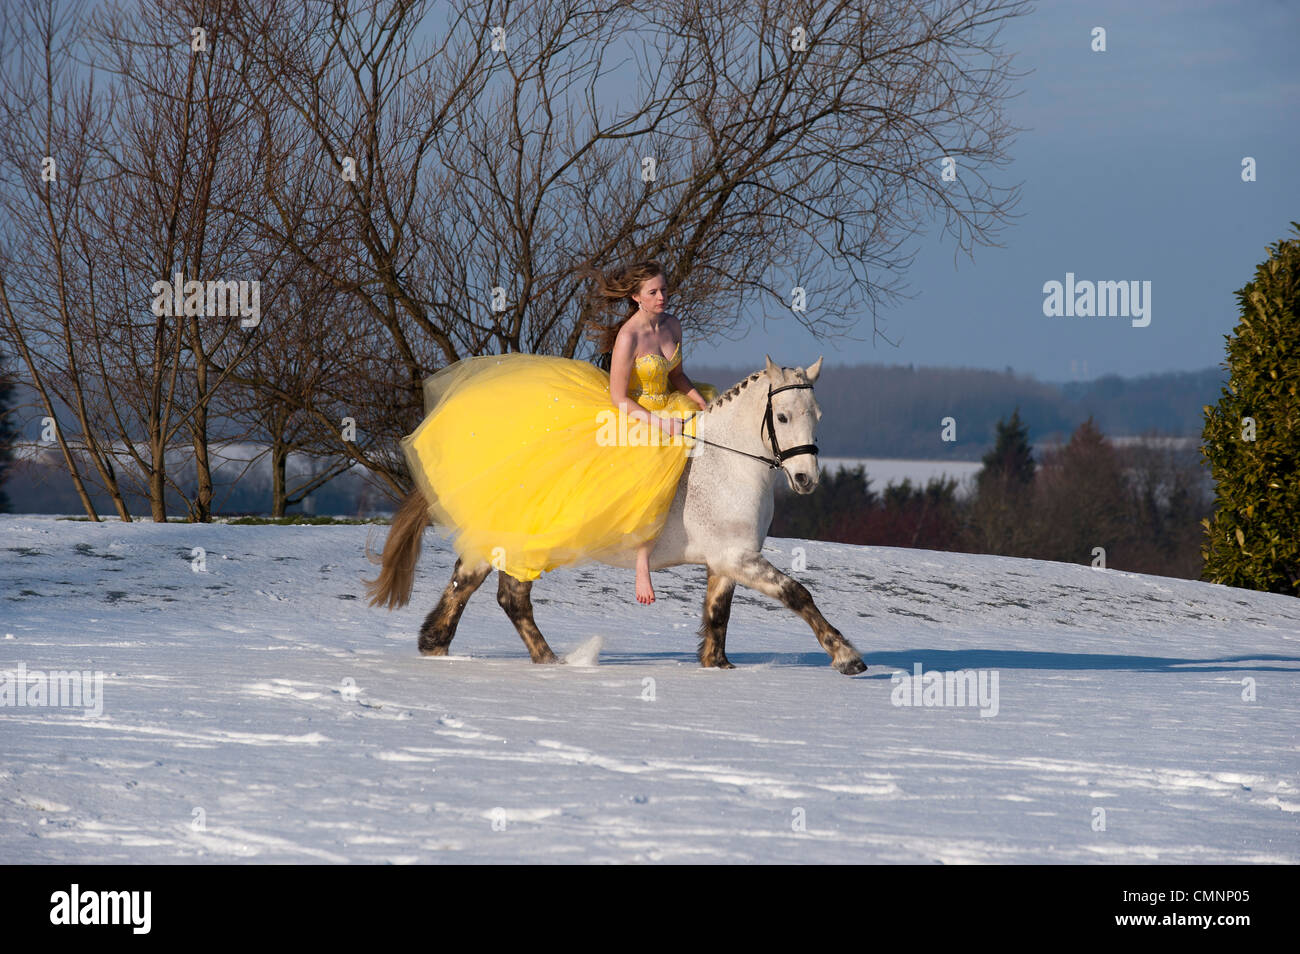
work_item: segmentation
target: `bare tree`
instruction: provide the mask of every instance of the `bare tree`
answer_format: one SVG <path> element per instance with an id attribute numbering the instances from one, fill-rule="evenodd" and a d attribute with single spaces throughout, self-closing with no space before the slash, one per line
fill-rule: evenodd
<path id="1" fill-rule="evenodd" d="M 358 432 L 355 420 L 341 412 L 331 420 L 328 409 L 357 405 L 354 399 L 329 393 L 332 387 L 352 379 L 356 365 L 370 353 L 370 346 L 348 335 L 346 317 L 341 311 L 346 299 L 311 274 L 298 274 L 277 288 L 278 309 L 258 349 L 230 376 L 237 385 L 229 402 L 221 406 L 232 420 L 240 420 L 267 445 L 271 474 L 271 515 L 283 517 L 288 507 L 299 503 L 355 464 L 351 454 L 339 452 L 350 444 L 368 445 L 367 435 Z M 287 467 L 290 454 L 296 452 L 324 460 L 306 479 L 297 480 Z"/>
<path id="2" fill-rule="evenodd" d="M 143 475 L 155 519 L 164 519 L 167 490 L 190 496 L 167 475 L 166 450 L 182 436 L 194 457 L 198 487 L 187 503 L 194 520 L 211 515 L 210 441 L 224 437 L 218 406 L 278 422 L 275 440 L 365 465 L 396 495 L 409 485 L 396 442 L 419 421 L 422 378 L 460 357 L 508 350 L 586 356 L 584 329 L 600 308 L 588 293 L 587 269 L 650 256 L 664 264 L 678 315 L 692 336 L 730 335 L 756 310 L 804 323 L 817 334 L 849 334 L 867 304 L 879 335 L 879 306 L 899 295 L 916 230 L 941 215 L 962 250 L 992 242 L 1017 192 L 991 184 L 1012 133 L 1000 114 L 1013 75 L 996 42 L 999 28 L 1028 5 L 1000 0 L 776 3 L 692 0 L 510 3 L 499 0 L 138 0 L 104 8 L 89 29 L 95 67 L 111 84 L 100 111 L 49 86 L 44 138 L 79 137 L 87 157 L 72 164 L 83 175 L 98 174 L 96 195 L 69 192 L 47 202 L 43 232 L 72 239 L 77 270 L 50 278 L 51 254 L 0 255 L 7 326 L 20 332 L 32 377 L 44 361 L 78 381 L 67 396 L 95 395 L 78 417 L 88 445 L 101 480 L 112 485 L 114 453 Z M 179 274 L 184 281 L 247 278 L 262 281 L 269 321 L 253 330 L 208 314 L 154 314 L 148 296 L 153 283 Z M 41 208 L 31 171 L 40 126 L 23 140 L 11 137 L 6 154 L 22 158 L 27 190 L 6 188 L 6 204 L 27 202 L 29 226 Z M 19 118 L 37 98 L 6 94 L 8 114 Z M 363 439 L 343 440 L 339 421 L 351 417 Z M 323 349 L 302 348 L 310 327 Z M 50 10 L 55 0 L 23 0 Z"/>
<path id="3" fill-rule="evenodd" d="M 100 244 L 91 210 L 102 198 L 106 172 L 95 154 L 108 129 L 104 114 L 112 104 L 87 77 L 76 75 L 76 55 L 86 14 L 82 3 L 59 4 L 51 0 L 26 0 L 0 9 L 0 206 L 3 210 L 0 255 L 0 313 L 5 340 L 20 359 L 40 403 L 38 412 L 54 426 L 41 428 L 54 440 L 88 517 L 98 520 L 90 494 L 96 482 L 109 493 L 122 520 L 130 517 L 114 460 L 116 449 L 112 433 L 103 429 L 99 412 L 105 399 L 104 381 L 95 374 L 95 355 L 89 344 L 94 332 L 96 289 L 93 256 Z"/>
<path id="4" fill-rule="evenodd" d="M 991 241 L 1016 192 L 989 184 L 1011 134 L 1000 113 L 1012 74 L 994 42 L 1001 22 L 1024 11 L 1025 4 L 966 0 L 921 4 L 681 2 L 603 4 L 462 2 L 433 10 L 428 3 L 337 0 L 327 8 L 294 0 L 269 0 L 244 6 L 231 26 L 251 63 L 249 97 L 265 116 L 289 114 L 306 136 L 287 136 L 305 178 L 324 184 L 305 215 L 289 214 L 292 176 L 271 187 L 248 214 L 355 302 L 354 318 L 380 333 L 404 394 L 395 418 L 366 424 L 399 437 L 419 419 L 419 383 L 428 372 L 469 354 L 530 350 L 576 357 L 584 348 L 584 322 L 595 314 L 582 269 L 647 256 L 664 261 L 678 315 L 694 335 L 725 334 L 740 324 L 747 301 L 802 322 L 821 334 L 845 332 L 855 324 L 858 304 L 891 300 L 910 257 L 903 245 L 938 211 L 964 250 Z M 643 55 L 631 104 L 609 108 L 610 59 Z M 406 478 L 372 456 L 364 461 L 400 489 Z M 389 376 L 354 383 L 358 395 L 395 385 Z M 807 289 L 808 310 L 791 310 L 795 286 Z"/>
<path id="5" fill-rule="evenodd" d="M 1197 448 L 1178 450 L 1176 439 L 1148 430 L 1141 440 L 1119 450 L 1129 490 L 1129 540 L 1122 565 L 1127 570 L 1198 580 L 1203 568 L 1200 547 L 1203 540 L 1201 521 L 1213 513 L 1213 482 Z"/>
<path id="6" fill-rule="evenodd" d="M 1128 515 L 1128 490 L 1119 453 L 1089 418 L 1076 429 L 1068 443 L 1044 452 L 1034 480 L 1034 535 L 1030 552 L 1018 555 L 1063 562 L 1088 563 L 1095 559 L 1095 549 L 1099 547 L 1105 550 L 1105 566 L 1128 568 L 1132 555 L 1125 546 L 1131 539 Z"/>
<path id="7" fill-rule="evenodd" d="M 212 369 L 217 354 L 228 367 L 250 352 L 258 331 L 212 294 L 213 281 L 259 281 L 256 236 L 248 236 L 229 208 L 248 197 L 255 177 L 256 136 L 242 103 L 236 47 L 221 41 L 221 10 L 234 6 L 232 0 L 142 0 L 137 5 L 101 8 L 91 30 L 98 68 L 115 77 L 118 105 L 104 155 L 112 164 L 112 201 L 101 212 L 103 283 L 112 285 L 103 337 L 111 342 L 120 367 L 114 380 L 114 420 L 123 432 L 142 431 L 142 441 L 124 445 L 145 477 L 154 520 L 166 519 L 166 489 L 182 494 L 193 520 L 209 519 L 212 495 L 210 406 L 224 377 Z M 166 454 L 176 437 L 185 436 L 192 450 L 197 484 L 193 497 L 168 476 Z M 174 293 L 157 290 L 158 282 L 171 283 Z M 192 298 L 191 281 L 201 286 Z"/>

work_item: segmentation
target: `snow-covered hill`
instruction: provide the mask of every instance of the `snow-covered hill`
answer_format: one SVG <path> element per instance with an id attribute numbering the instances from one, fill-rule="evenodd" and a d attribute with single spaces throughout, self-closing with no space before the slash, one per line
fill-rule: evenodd
<path id="1" fill-rule="evenodd" d="M 469 604 L 450 658 L 419 657 L 414 633 L 446 582 L 453 557 L 430 530 L 412 606 L 392 614 L 365 606 L 359 577 L 373 575 L 361 552 L 368 528 L 89 523 L 0 516 L 0 862 L 315 862 L 551 861 L 622 862 L 1300 862 L 1300 600 L 1212 585 L 1028 560 L 770 539 L 768 557 L 785 569 L 804 548 L 803 579 L 826 615 L 861 649 L 870 669 L 853 679 L 832 671 L 805 624 L 768 598 L 738 590 L 727 643 L 736 671 L 700 670 L 693 656 L 704 582 L 698 567 L 656 573 L 657 604 L 637 605 L 630 572 L 596 565 L 547 574 L 534 589 L 538 623 L 559 654 L 603 638 L 597 666 L 534 666 L 495 599 L 493 579 Z M 977 695 L 965 705 L 936 705 L 932 673 L 968 670 Z M 63 707 L 37 704 L 59 693 L 58 672 L 102 677 L 102 693 Z"/>

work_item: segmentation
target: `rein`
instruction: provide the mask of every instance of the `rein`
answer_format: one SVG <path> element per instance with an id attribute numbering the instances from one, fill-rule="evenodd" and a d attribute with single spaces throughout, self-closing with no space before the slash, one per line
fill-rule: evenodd
<path id="1" fill-rule="evenodd" d="M 784 385 L 774 390 L 769 382 L 769 388 L 762 430 L 770 437 L 772 451 L 776 459 L 753 454 L 703 439 L 687 435 L 692 440 L 749 457 L 767 464 L 772 469 L 778 469 L 786 459 L 803 454 L 818 455 L 818 446 L 814 444 L 805 444 L 782 450 L 779 445 L 774 429 L 772 399 L 773 395 L 787 389 L 802 388 L 812 389 L 812 385 L 801 383 Z"/>

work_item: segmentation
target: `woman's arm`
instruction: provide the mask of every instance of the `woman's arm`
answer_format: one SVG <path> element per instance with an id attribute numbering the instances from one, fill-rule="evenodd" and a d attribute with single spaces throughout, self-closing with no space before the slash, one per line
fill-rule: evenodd
<path id="1" fill-rule="evenodd" d="M 706 407 L 707 403 L 688 377 L 684 371 L 684 359 L 669 373 L 668 378 L 674 389 L 684 394 L 697 404 L 700 409 Z M 682 342 L 681 326 L 677 319 L 673 318 L 676 344 L 680 346 Z"/>
<path id="2" fill-rule="evenodd" d="M 707 402 L 693 384 L 680 366 L 669 373 L 669 379 L 675 390 L 679 391 L 695 402 L 700 409 L 707 407 Z"/>

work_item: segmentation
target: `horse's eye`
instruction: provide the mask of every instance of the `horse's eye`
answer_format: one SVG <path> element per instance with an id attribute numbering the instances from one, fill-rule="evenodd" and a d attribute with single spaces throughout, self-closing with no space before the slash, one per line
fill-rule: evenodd
<path id="1" fill-rule="evenodd" d="M 779 422 L 783 423 L 787 422 L 787 418 L 785 414 L 778 414 L 777 418 Z"/>

